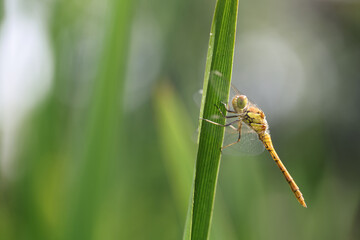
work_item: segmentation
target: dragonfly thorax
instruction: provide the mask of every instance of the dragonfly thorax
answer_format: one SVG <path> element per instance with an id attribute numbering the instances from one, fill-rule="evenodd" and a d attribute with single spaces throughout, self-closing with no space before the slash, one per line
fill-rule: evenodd
<path id="1" fill-rule="evenodd" d="M 246 110 L 248 106 L 248 98 L 244 95 L 236 95 L 232 100 L 232 104 L 235 112 L 240 113 L 244 112 L 244 110 Z"/>

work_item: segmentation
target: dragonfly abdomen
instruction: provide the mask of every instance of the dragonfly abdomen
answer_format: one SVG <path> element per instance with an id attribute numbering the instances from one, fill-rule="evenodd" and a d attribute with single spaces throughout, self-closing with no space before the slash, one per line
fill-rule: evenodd
<path id="1" fill-rule="evenodd" d="M 275 162 L 283 174 L 291 189 L 295 195 L 295 196 L 299 202 L 302 206 L 307 207 L 303 196 L 299 188 L 284 165 L 280 159 L 273 146 L 271 138 L 269 133 L 265 133 L 263 134 L 259 134 L 259 138 L 263 143 L 265 147 L 269 152 Z"/>

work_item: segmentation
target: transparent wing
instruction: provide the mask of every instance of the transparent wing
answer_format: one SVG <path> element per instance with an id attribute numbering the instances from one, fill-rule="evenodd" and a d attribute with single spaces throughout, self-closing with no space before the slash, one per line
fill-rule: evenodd
<path id="1" fill-rule="evenodd" d="M 241 134 L 240 141 L 237 143 L 225 148 L 223 151 L 224 154 L 231 155 L 258 155 L 264 151 L 264 146 L 258 138 L 257 133 L 253 131 L 250 127 L 243 123 L 241 129 Z M 232 143 L 237 142 L 239 136 L 239 132 L 230 127 L 226 127 L 224 141 L 223 146 L 226 146 Z M 237 123 L 233 125 L 236 128 Z"/>
<path id="2" fill-rule="evenodd" d="M 207 90 L 205 89 L 200 89 L 193 94 L 193 99 L 197 106 L 200 106 L 201 104 L 203 92 Z M 209 78 L 223 80 L 223 76 L 222 73 L 216 70 L 214 70 L 209 73 Z M 212 80 L 214 81 L 210 81 L 210 84 L 216 81 Z M 227 102 L 224 98 L 224 100 L 221 100 L 226 103 Z"/>
<path id="3" fill-rule="evenodd" d="M 193 94 L 193 99 L 197 106 L 200 107 L 201 105 L 202 96 L 203 92 L 203 89 L 200 89 Z"/>
<path id="4" fill-rule="evenodd" d="M 231 84 L 231 88 L 229 96 L 228 105 L 229 106 L 231 110 L 233 110 L 232 107 L 232 103 L 231 103 L 233 98 L 237 95 L 245 95 L 245 94 L 238 90 L 234 85 L 235 84 Z M 252 106 L 257 108 L 261 110 L 261 109 L 258 105 L 254 103 L 248 95 L 246 95 L 248 99 L 249 103 L 249 106 Z"/>
<path id="5" fill-rule="evenodd" d="M 229 99 L 223 99 L 222 98 L 221 103 L 225 104 L 229 107 L 232 108 L 231 100 L 237 95 L 245 95 L 237 89 L 232 83 L 231 85 Z M 193 99 L 197 106 L 200 106 L 201 104 L 203 89 L 198 89 L 193 95 Z M 214 70 L 210 72 L 210 78 L 216 78 L 220 80 L 224 80 L 222 73 L 216 70 Z M 209 82 L 212 83 L 213 81 Z"/>
<path id="6" fill-rule="evenodd" d="M 223 154 L 230 155 L 247 155 L 252 156 L 257 155 L 263 152 L 265 148 L 259 139 L 257 133 L 253 131 L 250 127 L 243 123 L 241 129 L 241 137 L 239 142 L 228 147 L 223 150 Z M 237 131 L 237 122 L 232 124 L 233 128 L 229 126 L 225 128 L 225 134 L 224 139 L 223 146 L 226 146 L 237 141 L 239 136 L 239 131 Z M 193 136 L 193 141 L 197 143 L 197 140 L 199 129 L 197 129 Z M 214 121 L 222 116 L 218 115 L 214 115 L 208 120 Z M 233 121 L 237 119 L 227 119 L 227 124 Z"/>

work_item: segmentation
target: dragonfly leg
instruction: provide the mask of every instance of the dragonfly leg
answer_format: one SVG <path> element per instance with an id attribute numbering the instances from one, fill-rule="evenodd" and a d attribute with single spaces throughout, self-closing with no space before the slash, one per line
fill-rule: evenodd
<path id="1" fill-rule="evenodd" d="M 234 128 L 232 125 L 232 124 L 240 121 L 242 120 L 238 119 L 234 121 L 224 125 L 222 124 L 220 124 L 210 120 L 202 118 L 199 119 L 206 121 L 215 125 L 221 126 L 224 127 L 232 126 Z"/>
<path id="2" fill-rule="evenodd" d="M 239 141 L 240 143 L 240 137 L 238 140 L 225 146 L 221 148 L 221 152 L 222 151 L 226 148 L 238 143 Z"/>
<path id="3" fill-rule="evenodd" d="M 223 104 L 227 112 L 232 113 L 238 113 L 235 111 L 231 111 L 233 110 L 228 109 L 227 103 L 221 102 L 221 104 Z"/>
<path id="4" fill-rule="evenodd" d="M 217 108 L 221 114 L 225 119 L 226 116 L 225 115 L 217 104 L 214 104 Z"/>
<path id="5" fill-rule="evenodd" d="M 221 114 L 224 118 L 233 118 L 241 116 L 239 114 L 230 116 L 226 116 L 223 112 L 218 105 L 215 104 L 215 105 L 218 109 Z M 226 109 L 227 112 L 231 111 L 227 109 Z"/>
<path id="6" fill-rule="evenodd" d="M 221 152 L 222 151 L 226 148 L 238 143 L 239 141 L 240 143 L 241 137 L 241 124 L 239 124 L 239 128 L 237 129 L 233 126 L 231 124 L 231 126 L 233 129 L 238 131 L 239 133 L 237 141 L 236 141 L 225 146 L 221 148 Z"/>

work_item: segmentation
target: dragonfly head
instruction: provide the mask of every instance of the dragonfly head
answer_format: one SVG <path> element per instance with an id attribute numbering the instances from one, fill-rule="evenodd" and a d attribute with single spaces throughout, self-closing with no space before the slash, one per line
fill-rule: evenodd
<path id="1" fill-rule="evenodd" d="M 233 107 L 236 112 L 241 112 L 246 109 L 246 108 L 248 105 L 248 98 L 244 95 L 238 95 L 233 98 L 232 103 Z"/>

